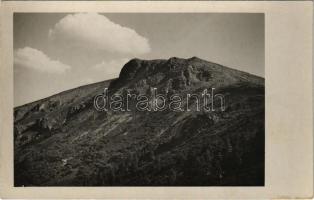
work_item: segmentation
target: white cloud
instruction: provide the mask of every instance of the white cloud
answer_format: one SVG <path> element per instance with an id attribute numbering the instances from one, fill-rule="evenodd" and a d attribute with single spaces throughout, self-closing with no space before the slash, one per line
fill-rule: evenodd
<path id="1" fill-rule="evenodd" d="M 106 79 L 116 78 L 118 77 L 121 70 L 124 65 L 125 64 L 130 60 L 126 58 L 121 58 L 123 59 L 119 59 L 107 61 L 102 61 L 102 62 L 97 64 L 91 67 L 100 73 L 102 73 L 105 77 L 106 75 Z"/>
<path id="2" fill-rule="evenodd" d="M 74 47 L 80 48 L 84 48 L 93 49 L 115 53 L 131 54 L 133 55 L 138 54 L 142 54 L 150 52 L 150 47 L 147 39 L 139 34 L 134 30 L 130 28 L 122 26 L 111 21 L 106 17 L 97 13 L 81 13 L 77 14 L 71 14 L 66 16 L 59 21 L 53 28 L 49 30 L 49 38 L 55 41 L 58 41 L 66 45 L 70 45 Z"/>
<path id="3" fill-rule="evenodd" d="M 41 51 L 30 47 L 26 47 L 15 50 L 14 55 L 14 64 L 15 64 L 19 66 L 43 72 L 54 73 L 63 73 L 70 69 L 71 67 L 60 62 L 56 60 L 51 59 Z"/>

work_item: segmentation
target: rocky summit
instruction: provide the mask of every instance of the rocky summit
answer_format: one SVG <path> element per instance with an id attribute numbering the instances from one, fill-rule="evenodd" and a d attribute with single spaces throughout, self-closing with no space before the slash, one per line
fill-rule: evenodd
<path id="1" fill-rule="evenodd" d="M 265 94 L 263 78 L 194 57 L 187 59 L 173 57 L 167 60 L 147 60 L 133 59 L 124 65 L 118 78 L 84 86 L 60 93 L 44 99 L 14 108 L 14 186 L 21 186 L 260 186 L 264 185 L 265 113 Z M 167 108 L 161 111 L 148 110 L 140 111 L 136 109 L 136 98 L 130 98 L 130 109 L 98 111 L 95 107 L 94 97 L 103 93 L 106 87 L 110 95 L 123 95 L 127 93 L 150 96 L 154 88 L 169 101 L 173 95 L 201 94 L 206 89 L 213 89 L 224 97 L 224 110 L 219 110 L 219 103 L 212 103 L 214 109 L 208 111 L 196 109 L 201 101 L 183 98 L 179 105 L 184 107 L 188 106 L 192 109 L 175 112 Z M 122 105 L 126 103 L 124 98 Z"/>

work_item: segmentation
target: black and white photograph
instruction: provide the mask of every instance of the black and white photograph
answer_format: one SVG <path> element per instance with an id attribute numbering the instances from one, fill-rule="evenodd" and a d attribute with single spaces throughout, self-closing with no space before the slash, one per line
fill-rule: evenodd
<path id="1" fill-rule="evenodd" d="M 313 91 L 313 2 L 309 1 L 51 1 L 15 1 L 3 0 L 0 5 L 0 199 L 197 199 L 311 199 L 313 195 L 313 127 L 314 120 Z"/>
<path id="2" fill-rule="evenodd" d="M 77 12 L 73 13 L 13 13 L 14 136 L 14 187 L 43 186 L 264 186 L 265 174 L 265 43 L 264 13 L 118 13 Z"/>

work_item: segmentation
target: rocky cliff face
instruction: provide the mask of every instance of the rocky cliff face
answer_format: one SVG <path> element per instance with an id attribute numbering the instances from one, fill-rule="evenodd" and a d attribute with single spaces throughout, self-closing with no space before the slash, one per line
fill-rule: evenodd
<path id="1" fill-rule="evenodd" d="M 187 59 L 173 57 L 167 60 L 145 60 L 133 59 L 128 62 L 123 68 L 118 79 L 114 80 L 111 85 L 111 90 L 115 88 L 133 88 L 141 90 L 146 87 L 155 87 L 164 91 L 168 92 L 172 91 L 177 92 L 182 92 L 183 89 L 189 91 L 203 87 L 214 87 L 218 88 L 231 85 L 248 83 L 256 85 L 263 85 L 264 81 L 262 78 L 243 72 L 229 68 L 194 57 Z"/>
<path id="2" fill-rule="evenodd" d="M 134 186 L 188 186 L 206 185 L 210 186 L 227 185 L 264 185 L 264 140 L 265 136 L 264 121 L 264 79 L 256 76 L 193 57 L 189 59 L 171 58 L 167 60 L 145 60 L 133 59 L 125 65 L 116 79 L 85 86 L 58 94 L 14 109 L 14 154 L 15 186 L 55 186 L 59 185 L 74 186 L 84 185 L 97 186 L 113 185 Z M 205 89 L 213 88 L 225 97 L 225 111 L 218 110 L 207 112 L 193 109 L 189 111 L 175 112 L 168 109 L 156 112 L 150 111 L 112 111 L 102 112 L 96 111 L 93 105 L 93 98 L 108 86 L 110 95 L 127 93 L 149 95 L 154 87 L 169 100 L 170 96 L 174 94 L 199 94 Z M 190 101 L 190 108 L 195 108 L 198 102 Z M 182 106 L 189 104 L 183 99 Z M 132 99 L 130 104 L 134 105 L 136 99 Z"/>

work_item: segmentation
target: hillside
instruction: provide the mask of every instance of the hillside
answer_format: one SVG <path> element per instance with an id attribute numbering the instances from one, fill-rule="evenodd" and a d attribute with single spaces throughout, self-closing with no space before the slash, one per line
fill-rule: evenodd
<path id="1" fill-rule="evenodd" d="M 174 58 L 166 60 L 147 60 L 133 59 L 124 65 L 117 79 L 105 81 L 70 90 L 29 104 L 14 108 L 14 162 L 15 186 L 163 186 L 255 186 L 264 185 L 264 162 L 265 120 L 264 79 L 253 75 L 194 57 L 188 59 Z M 197 111 L 197 102 L 182 100 L 182 108 L 190 107 L 190 111 L 175 112 L 169 109 L 161 111 L 140 111 L 136 109 L 136 99 L 130 99 L 130 111 L 97 111 L 94 106 L 94 97 L 102 93 L 107 86 L 110 95 L 124 95 L 128 92 L 133 94 L 151 96 L 153 87 L 168 100 L 174 95 L 200 94 L 206 89 L 215 88 L 215 92 L 225 96 L 225 110 L 219 110 L 219 102 L 214 104 L 215 111 Z"/>

